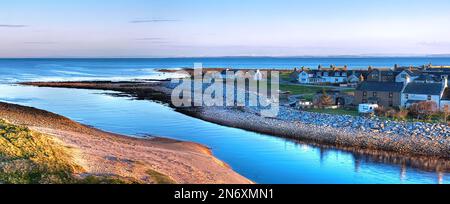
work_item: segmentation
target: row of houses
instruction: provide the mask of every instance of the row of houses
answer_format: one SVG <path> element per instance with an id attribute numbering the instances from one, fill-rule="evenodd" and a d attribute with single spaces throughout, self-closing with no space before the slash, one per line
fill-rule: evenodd
<path id="1" fill-rule="evenodd" d="M 368 71 L 358 70 L 349 71 L 345 68 L 318 69 L 316 70 L 301 68 L 303 69 L 295 69 L 293 73 L 289 76 L 293 82 L 297 82 L 301 84 L 355 84 L 363 80 L 364 74 L 367 74 Z"/>
<path id="2" fill-rule="evenodd" d="M 446 105 L 450 105 L 450 92 L 448 82 L 448 77 L 450 74 L 450 70 L 437 71 L 435 70 L 429 71 L 408 69 L 399 72 L 388 70 L 384 71 L 376 70 L 370 73 L 365 81 L 359 83 L 355 93 L 355 104 L 363 104 L 367 103 L 372 104 L 377 104 L 386 107 L 408 107 L 415 103 L 423 101 L 434 101 L 438 106 L 442 108 Z"/>
<path id="3" fill-rule="evenodd" d="M 302 84 L 343 84 L 354 85 L 356 88 L 354 105 L 365 104 L 377 104 L 386 107 L 408 107 L 413 104 L 422 101 L 434 101 L 440 108 L 450 104 L 450 89 L 448 83 L 448 77 L 450 74 L 450 68 L 442 67 L 434 67 L 429 65 L 421 67 L 401 67 L 395 66 L 395 68 L 374 69 L 370 67 L 365 70 L 348 70 L 347 67 L 339 68 L 334 67 L 327 69 L 320 68 L 313 70 L 304 68 L 295 70 L 290 76 L 293 81 Z"/>

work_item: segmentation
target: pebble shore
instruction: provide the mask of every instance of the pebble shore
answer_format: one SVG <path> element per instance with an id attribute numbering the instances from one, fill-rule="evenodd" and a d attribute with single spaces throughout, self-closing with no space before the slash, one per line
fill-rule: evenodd
<path id="1" fill-rule="evenodd" d="M 287 107 L 281 107 L 279 116 L 276 118 L 265 118 L 258 115 L 258 110 L 253 108 L 246 108 L 242 109 L 217 107 L 208 107 L 195 110 L 194 116 L 199 118 L 220 124 L 262 133 L 279 136 L 322 144 L 333 145 L 341 147 L 347 147 L 388 151 L 412 155 L 416 155 L 431 156 L 443 158 L 450 158 L 450 128 L 444 124 L 438 124 L 386 121 L 388 120 L 374 119 L 342 115 L 333 115 L 300 111 Z"/>

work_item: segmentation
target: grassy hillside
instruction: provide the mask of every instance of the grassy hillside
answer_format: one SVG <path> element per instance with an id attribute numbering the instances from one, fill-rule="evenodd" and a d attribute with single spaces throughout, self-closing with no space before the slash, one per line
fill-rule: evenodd
<path id="1" fill-rule="evenodd" d="M 68 153 L 69 149 L 53 141 L 49 136 L 27 129 L 29 128 L 12 125 L 3 120 L 0 120 L 0 183 L 3 184 L 92 184 L 131 184 L 140 182 L 133 179 L 113 176 L 89 176 L 81 178 L 79 174 L 84 172 L 83 168 L 74 163 Z M 158 179 L 155 179 L 156 183 L 172 183 L 163 175 L 158 173 Z"/>

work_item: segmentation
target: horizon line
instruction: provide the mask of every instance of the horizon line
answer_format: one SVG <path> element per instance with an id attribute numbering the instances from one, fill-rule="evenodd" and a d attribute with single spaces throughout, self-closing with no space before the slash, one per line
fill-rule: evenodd
<path id="1" fill-rule="evenodd" d="M 380 55 L 374 54 L 372 55 L 288 55 L 284 56 L 262 55 L 237 55 L 199 56 L 51 56 L 29 57 L 26 56 L 22 57 L 0 57 L 0 59 L 170 59 L 193 58 L 191 59 L 200 58 L 410 58 L 415 57 L 438 58 L 446 58 L 450 57 L 450 54 L 421 54 L 413 55 L 415 54 L 401 55 Z"/>

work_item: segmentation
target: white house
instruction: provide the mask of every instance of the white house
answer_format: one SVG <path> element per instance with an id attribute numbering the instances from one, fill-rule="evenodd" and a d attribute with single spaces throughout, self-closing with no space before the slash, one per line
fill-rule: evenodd
<path id="1" fill-rule="evenodd" d="M 263 75 L 259 69 L 258 69 L 254 76 L 254 80 L 257 81 L 261 81 L 263 79 Z"/>
<path id="2" fill-rule="evenodd" d="M 305 70 L 301 71 L 298 75 L 298 79 L 299 83 L 304 84 L 306 84 L 315 83 L 310 81 L 311 78 L 314 78 L 314 73 L 313 73 L 308 70 Z"/>
<path id="3" fill-rule="evenodd" d="M 347 82 L 350 83 L 355 84 L 360 82 L 361 80 L 362 75 L 360 72 L 359 74 L 355 72 L 353 72 L 349 77 L 348 75 Z"/>
<path id="4" fill-rule="evenodd" d="M 322 72 L 318 71 L 316 74 L 317 77 L 319 77 L 323 78 L 323 83 L 346 83 L 348 75 L 346 71 L 326 71 Z"/>
<path id="5" fill-rule="evenodd" d="M 420 74 L 420 72 L 415 70 L 405 70 L 403 71 L 397 75 L 395 80 L 396 82 L 409 83 L 413 81 L 418 78 L 419 78 Z"/>
<path id="6" fill-rule="evenodd" d="M 438 107 L 442 107 L 441 99 L 442 99 L 446 90 L 448 86 L 448 77 L 445 76 L 442 80 L 442 82 L 432 82 L 428 83 L 416 82 L 411 82 L 406 85 L 402 93 L 401 101 L 402 107 L 408 107 L 413 104 L 418 102 L 425 101 L 435 101 Z"/>

